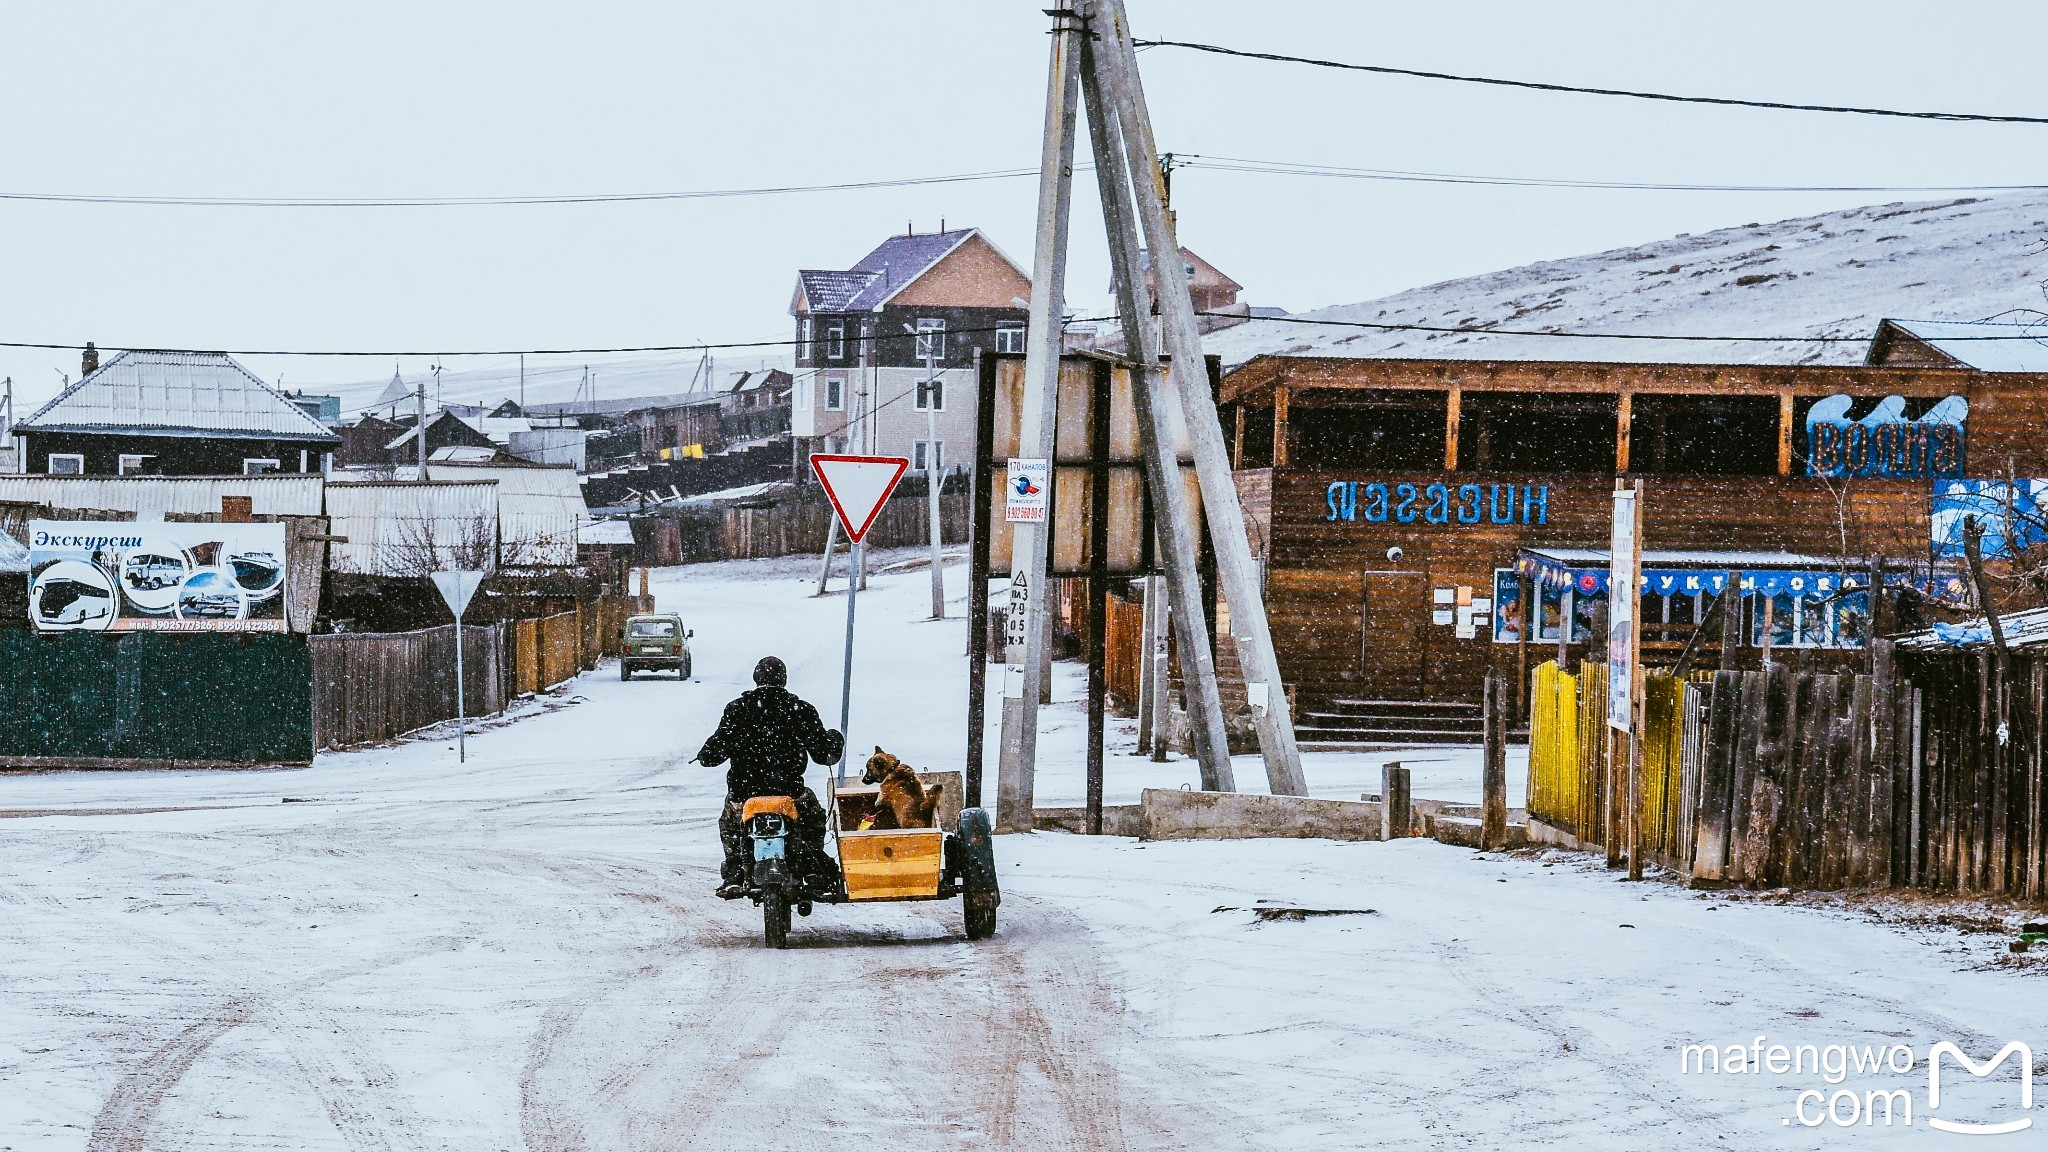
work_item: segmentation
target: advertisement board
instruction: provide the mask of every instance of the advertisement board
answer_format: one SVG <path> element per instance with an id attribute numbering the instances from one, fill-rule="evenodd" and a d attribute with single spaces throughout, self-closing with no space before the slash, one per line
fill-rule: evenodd
<path id="1" fill-rule="evenodd" d="M 1611 534 L 1607 657 L 1608 671 L 1608 725 L 1626 733 L 1631 730 L 1636 651 L 1636 614 L 1639 603 L 1637 534 L 1639 526 L 1638 491 L 1617 487 L 1613 495 L 1614 504 Z"/>
<path id="2" fill-rule="evenodd" d="M 283 523 L 193 523 L 31 520 L 29 524 L 29 615 L 37 631 L 285 631 L 286 548 Z"/>

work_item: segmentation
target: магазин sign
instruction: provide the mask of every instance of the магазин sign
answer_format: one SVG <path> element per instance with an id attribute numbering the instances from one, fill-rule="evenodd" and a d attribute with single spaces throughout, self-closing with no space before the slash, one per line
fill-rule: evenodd
<path id="1" fill-rule="evenodd" d="M 1327 522 L 1348 521 L 1442 524 L 1547 524 L 1548 485 L 1408 483 L 1338 481 L 1326 489 Z"/>

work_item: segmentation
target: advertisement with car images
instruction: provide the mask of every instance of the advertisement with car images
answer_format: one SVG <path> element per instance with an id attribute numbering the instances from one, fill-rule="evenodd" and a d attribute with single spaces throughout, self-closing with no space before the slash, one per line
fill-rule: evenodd
<path id="1" fill-rule="evenodd" d="M 285 526 L 277 523 L 193 523 L 33 520 L 28 524 L 30 618 L 38 631 L 285 631 Z"/>

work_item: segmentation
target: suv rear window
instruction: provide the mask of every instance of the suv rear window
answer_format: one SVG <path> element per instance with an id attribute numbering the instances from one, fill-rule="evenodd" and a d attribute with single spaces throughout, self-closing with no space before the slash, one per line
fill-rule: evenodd
<path id="1" fill-rule="evenodd" d="M 645 638 L 673 638 L 676 633 L 676 624 L 671 620 L 636 620 L 629 623 L 629 636 Z"/>

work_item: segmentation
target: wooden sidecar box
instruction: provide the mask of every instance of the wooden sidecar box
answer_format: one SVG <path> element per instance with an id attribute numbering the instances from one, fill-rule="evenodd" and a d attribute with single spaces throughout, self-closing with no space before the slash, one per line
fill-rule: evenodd
<path id="1" fill-rule="evenodd" d="M 943 827 L 901 830 L 860 830 L 861 823 L 873 812 L 878 788 L 856 785 L 836 791 L 841 869 L 845 876 L 848 899 L 855 901 L 937 897 L 942 880 L 945 833 Z"/>

